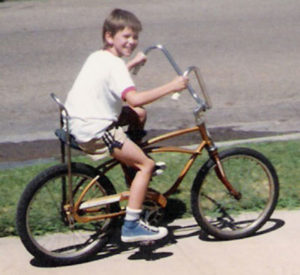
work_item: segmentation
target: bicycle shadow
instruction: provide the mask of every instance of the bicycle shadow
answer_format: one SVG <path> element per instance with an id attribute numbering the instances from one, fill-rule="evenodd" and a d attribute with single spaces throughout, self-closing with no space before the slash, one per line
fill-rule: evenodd
<path id="1" fill-rule="evenodd" d="M 127 258 L 130 260 L 135 260 L 156 261 L 173 255 L 173 252 L 164 252 L 156 251 L 160 248 L 170 246 L 176 244 L 181 239 L 198 236 L 199 240 L 211 242 L 222 242 L 225 240 L 219 240 L 206 234 L 195 221 L 191 220 L 191 224 L 183 225 L 172 225 L 171 223 L 175 220 L 182 218 L 182 216 L 186 211 L 186 207 L 184 203 L 179 200 L 173 199 L 168 202 L 170 209 L 166 208 L 166 219 L 163 220 L 163 224 L 168 227 L 169 234 L 165 239 L 155 242 L 155 244 L 147 246 L 142 246 L 134 244 L 125 244 L 120 239 L 120 232 L 121 222 L 120 224 L 109 242 L 102 251 L 98 252 L 99 253 L 88 260 L 77 264 L 81 264 L 101 260 L 118 255 L 123 253 L 132 251 L 132 254 Z M 264 226 L 263 228 L 248 238 L 250 238 L 265 234 L 279 229 L 284 226 L 285 222 L 279 219 L 270 219 Z M 42 268 L 45 267 L 57 267 L 57 265 L 42 263 L 35 259 L 32 259 L 30 263 L 34 266 Z M 250 221 L 242 221 L 246 223 Z"/>
<path id="2" fill-rule="evenodd" d="M 230 241 L 228 240 L 220 240 L 210 236 L 200 228 L 198 224 L 194 223 L 194 224 L 182 226 L 168 226 L 169 234 L 168 238 L 164 241 L 157 242 L 156 245 L 144 248 L 137 251 L 132 255 L 127 258 L 130 260 L 144 260 L 151 261 L 160 259 L 170 256 L 174 254 L 170 252 L 155 252 L 156 249 L 169 245 L 176 244 L 180 239 L 198 236 L 200 240 L 204 241 L 215 242 L 219 242 Z M 284 226 L 285 222 L 279 219 L 271 219 L 264 225 L 263 229 L 258 231 L 254 234 L 249 237 L 244 238 L 250 238 L 265 234 L 279 229 Z M 248 220 L 244 223 L 249 222 Z M 242 237 L 238 239 L 243 239 Z"/>
<path id="3" fill-rule="evenodd" d="M 138 248 L 139 248 L 140 253 L 135 253 L 128 258 L 132 260 L 143 259 L 152 261 L 171 256 L 174 254 L 166 252 L 162 253 L 155 252 L 155 250 L 161 247 L 165 246 L 169 244 L 175 243 L 174 238 L 172 232 L 172 227 L 168 226 L 168 224 L 172 223 L 174 220 L 182 218 L 183 214 L 186 213 L 186 206 L 181 200 L 169 198 L 167 206 L 165 210 L 164 218 L 162 222 L 163 225 L 168 227 L 169 235 L 163 240 L 157 242 L 153 245 L 144 247 L 136 245 L 128 244 L 123 243 L 120 238 L 120 230 L 122 223 L 117 224 L 114 234 L 105 248 L 96 255 L 90 258 L 89 260 L 80 262 L 79 264 L 100 260 L 117 255 L 124 252 L 129 251 L 133 251 Z M 42 268 L 45 267 L 56 267 L 60 265 L 44 262 L 40 262 L 38 259 L 34 258 L 30 262 L 31 265 Z"/>
<path id="4" fill-rule="evenodd" d="M 277 230 L 285 225 L 285 223 L 284 221 L 279 219 L 278 219 L 273 218 L 269 219 L 263 227 L 264 228 L 260 229 L 252 235 L 251 236 L 243 237 L 238 238 L 239 240 L 248 238 L 252 238 L 257 236 L 269 233 L 273 231 Z M 201 230 L 200 229 L 199 235 L 199 239 L 203 240 L 202 241 L 215 242 L 219 242 L 232 241 L 230 240 L 220 240 L 213 237 L 207 234 L 205 231 Z M 247 223 L 251 222 L 251 220 L 245 220 L 245 221 L 238 223 L 240 224 Z"/>

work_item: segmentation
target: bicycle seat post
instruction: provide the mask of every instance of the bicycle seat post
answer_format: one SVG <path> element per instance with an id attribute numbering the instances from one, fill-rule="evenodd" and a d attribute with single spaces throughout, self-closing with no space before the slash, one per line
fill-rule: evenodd
<path id="1" fill-rule="evenodd" d="M 58 104 L 60 113 L 60 128 L 63 129 L 65 124 L 66 128 L 66 140 L 65 144 L 64 142 L 60 140 L 61 144 L 61 162 L 64 163 L 66 158 L 65 155 L 65 145 L 67 149 L 67 157 L 68 177 L 68 181 L 69 201 L 70 205 L 73 206 L 72 185 L 72 173 L 71 168 L 72 170 L 71 159 L 71 145 L 69 129 L 69 115 L 67 110 L 64 105 L 57 96 L 53 93 L 51 93 L 51 96 L 54 101 Z"/>
<path id="2" fill-rule="evenodd" d="M 65 143 L 61 140 L 59 138 L 60 143 L 61 159 L 61 163 L 65 163 L 66 162 L 65 149 Z M 62 111 L 60 109 L 60 129 L 63 129 L 63 126 L 64 124 Z"/>

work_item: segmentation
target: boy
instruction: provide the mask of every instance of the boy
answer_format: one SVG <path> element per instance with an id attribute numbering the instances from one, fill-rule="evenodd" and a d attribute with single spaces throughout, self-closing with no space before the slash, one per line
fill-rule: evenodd
<path id="1" fill-rule="evenodd" d="M 154 89 L 137 93 L 129 71 L 134 67 L 146 61 L 146 57 L 140 52 L 126 66 L 121 57 L 129 57 L 138 45 L 138 35 L 142 28 L 141 23 L 133 13 L 115 8 L 104 22 L 102 35 L 104 44 L 104 48 L 93 53 L 87 59 L 67 97 L 66 106 L 70 116 L 70 130 L 84 151 L 97 157 L 109 152 L 115 158 L 124 164 L 137 170 L 131 185 L 129 198 L 124 223 L 122 227 L 121 240 L 125 242 L 131 242 L 155 240 L 165 237 L 168 233 L 166 228 L 149 226 L 140 220 L 140 215 L 142 211 L 142 206 L 152 174 L 155 165 L 154 161 L 147 157 L 138 145 L 127 137 L 119 125 L 130 124 L 129 129 L 133 131 L 142 131 L 146 118 L 146 114 L 142 106 L 152 102 L 168 94 L 181 91 L 187 87 L 187 78 L 179 76 L 170 82 Z M 122 101 L 130 105 L 122 108 Z"/>

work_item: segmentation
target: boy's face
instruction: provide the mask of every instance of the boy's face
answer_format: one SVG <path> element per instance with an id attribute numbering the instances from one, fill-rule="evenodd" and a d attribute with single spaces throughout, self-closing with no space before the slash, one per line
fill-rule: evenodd
<path id="1" fill-rule="evenodd" d="M 107 49 L 115 55 L 121 57 L 125 56 L 126 57 L 130 56 L 137 46 L 138 44 L 138 33 L 133 31 L 131 28 L 125 27 L 124 29 L 119 31 L 113 36 L 108 31 L 105 35 L 106 42 L 107 42 L 110 47 L 111 48 Z"/>

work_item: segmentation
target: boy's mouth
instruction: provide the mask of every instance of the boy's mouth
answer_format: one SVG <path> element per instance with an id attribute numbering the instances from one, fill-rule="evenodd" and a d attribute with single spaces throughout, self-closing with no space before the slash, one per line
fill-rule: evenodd
<path id="1" fill-rule="evenodd" d="M 132 53 L 134 51 L 134 47 L 130 46 L 126 47 L 125 46 L 124 50 L 129 53 Z"/>

